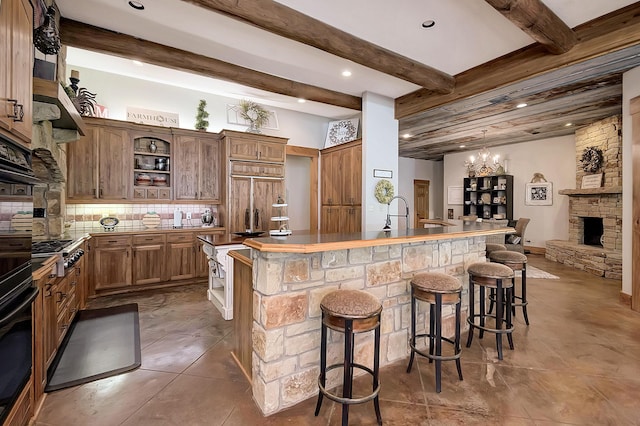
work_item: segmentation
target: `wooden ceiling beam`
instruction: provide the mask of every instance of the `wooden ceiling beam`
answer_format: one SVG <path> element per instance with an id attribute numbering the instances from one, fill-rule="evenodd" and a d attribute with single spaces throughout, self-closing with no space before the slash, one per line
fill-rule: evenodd
<path id="1" fill-rule="evenodd" d="M 422 63 L 413 60 L 354 36 L 274 1 L 254 0 L 182 0 L 187 2 L 224 15 L 273 33 L 316 48 L 381 72 L 412 83 L 437 93 L 451 93 L 455 85 L 455 79 L 450 75 Z"/>
<path id="2" fill-rule="evenodd" d="M 362 98 L 274 76 L 201 55 L 79 22 L 61 17 L 60 32 L 62 43 L 69 46 L 130 59 L 136 59 L 151 64 L 176 70 L 194 73 L 207 77 L 220 79 L 275 93 L 360 111 L 362 107 Z"/>
<path id="3" fill-rule="evenodd" d="M 575 46 L 577 41 L 577 37 L 574 31 L 540 0 L 484 0 L 523 31 L 546 48 L 546 50 L 554 54 L 560 54 L 565 53 Z"/>
<path id="4" fill-rule="evenodd" d="M 640 1 L 631 5 L 576 27 L 574 30 L 578 38 L 578 43 L 569 51 L 560 55 L 551 55 L 539 44 L 531 45 L 456 75 L 456 87 L 451 94 L 439 94 L 425 89 L 421 89 L 396 99 L 395 106 L 395 118 L 401 119 L 429 109 L 527 79 L 544 73 L 625 48 L 640 44 Z"/>

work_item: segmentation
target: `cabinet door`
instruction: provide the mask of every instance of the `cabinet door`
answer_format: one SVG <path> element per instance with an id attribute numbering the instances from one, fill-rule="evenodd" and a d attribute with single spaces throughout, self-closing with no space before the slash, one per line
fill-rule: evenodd
<path id="1" fill-rule="evenodd" d="M 321 210 L 321 233 L 338 233 L 340 230 L 340 207 L 328 206 L 323 206 Z"/>
<path id="2" fill-rule="evenodd" d="M 341 192 L 340 187 L 342 183 L 341 178 L 342 174 L 340 168 L 341 163 L 340 162 L 342 157 L 339 155 L 339 151 L 335 151 L 330 153 L 322 153 L 321 164 L 321 179 L 322 205 L 336 205 L 340 204 L 341 198 Z"/>
<path id="3" fill-rule="evenodd" d="M 43 334 L 44 348 L 44 354 L 43 354 L 45 366 L 44 371 L 46 371 L 52 361 L 56 351 L 57 345 L 57 315 L 55 294 L 56 290 L 56 279 L 52 278 L 43 287 L 43 322 L 44 330 Z"/>
<path id="4" fill-rule="evenodd" d="M 165 243 L 157 243 L 159 244 L 142 245 L 133 247 L 133 265 L 132 269 L 133 277 L 133 285 L 138 285 L 162 282 L 164 279 L 163 266 L 165 262 Z"/>
<path id="5" fill-rule="evenodd" d="M 284 182 L 281 180 L 268 180 L 255 178 L 253 185 L 253 210 L 251 218 L 254 231 L 268 231 L 272 225 L 275 228 L 277 224 L 271 222 L 272 204 L 276 202 L 280 194 L 284 199 Z"/>
<path id="6" fill-rule="evenodd" d="M 251 221 L 250 203 L 251 189 L 251 179 L 249 178 L 232 177 L 229 192 L 230 196 L 228 201 L 230 214 L 227 222 L 229 232 L 243 232 L 250 227 Z"/>
<path id="7" fill-rule="evenodd" d="M 12 67 L 11 76 L 13 96 L 22 107 L 23 116 L 21 120 L 13 122 L 13 132 L 20 136 L 24 141 L 31 141 L 33 121 L 32 120 L 32 103 L 33 45 L 32 41 L 33 25 L 33 9 L 29 0 L 10 0 L 13 5 L 12 19 L 13 23 L 12 48 L 11 59 Z"/>
<path id="8" fill-rule="evenodd" d="M 340 208 L 340 217 L 339 224 L 340 232 L 351 233 L 361 232 L 361 206 L 344 206 Z"/>
<path id="9" fill-rule="evenodd" d="M 168 248 L 166 262 L 166 266 L 168 269 L 168 279 L 172 281 L 175 280 L 192 279 L 195 275 L 195 247 L 190 233 L 188 236 L 188 241 L 182 242 L 172 242 L 168 243 Z"/>
<path id="10" fill-rule="evenodd" d="M 68 199 L 94 199 L 97 197 L 98 183 L 98 164 L 97 160 L 98 150 L 97 150 L 100 128 L 98 127 L 87 125 L 85 136 L 81 136 L 79 140 L 75 142 L 67 144 L 67 175 L 66 190 Z"/>
<path id="11" fill-rule="evenodd" d="M 258 158 L 260 161 L 271 162 L 284 162 L 286 153 L 286 145 L 284 144 L 263 142 L 258 145 Z"/>
<path id="12" fill-rule="evenodd" d="M 229 159 L 246 160 L 258 160 L 258 145 L 257 141 L 252 140 L 233 137 L 229 139 Z"/>
<path id="13" fill-rule="evenodd" d="M 0 89 L 0 99 L 2 108 L 0 110 L 0 126 L 7 130 L 11 130 L 13 125 L 13 120 L 9 117 L 13 111 L 13 105 L 8 100 L 13 98 L 11 92 L 11 65 L 12 61 L 11 46 L 12 10 L 14 1 L 5 0 L 0 9 Z"/>
<path id="14" fill-rule="evenodd" d="M 131 264 L 131 247 L 127 246 L 115 246 L 113 247 L 96 247 L 94 251 L 94 287 L 95 291 L 121 288 L 130 286 L 132 281 Z"/>
<path id="15" fill-rule="evenodd" d="M 362 167 L 362 146 L 358 145 L 337 152 L 341 157 L 341 166 L 340 171 L 342 175 L 342 199 L 341 203 L 344 205 L 361 205 Z"/>
<path id="16" fill-rule="evenodd" d="M 117 128 L 105 127 L 100 129 L 99 146 L 99 198 L 117 200 L 124 199 L 128 199 L 132 180 L 132 167 L 133 149 L 126 130 Z"/>
<path id="17" fill-rule="evenodd" d="M 176 200 L 193 200 L 198 199 L 199 195 L 198 183 L 200 178 L 199 173 L 199 145 L 197 137 L 187 136 L 177 136 L 174 142 L 174 165 L 173 170 L 174 176 L 174 192 Z"/>
<path id="18" fill-rule="evenodd" d="M 220 167 L 220 144 L 219 140 L 214 140 L 202 138 L 200 142 L 200 154 L 199 158 L 200 166 L 200 185 L 199 198 L 209 200 L 215 203 L 219 203 L 221 198 L 220 196 L 221 192 L 220 187 L 221 176 Z"/>

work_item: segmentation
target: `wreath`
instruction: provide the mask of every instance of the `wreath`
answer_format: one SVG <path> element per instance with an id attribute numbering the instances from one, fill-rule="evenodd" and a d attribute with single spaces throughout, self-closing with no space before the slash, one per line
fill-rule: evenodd
<path id="1" fill-rule="evenodd" d="M 602 150 L 596 147 L 588 147 L 584 149 L 584 150 L 580 161 L 582 165 L 583 171 L 593 173 L 598 171 L 602 167 L 603 159 L 603 155 Z"/>
<path id="2" fill-rule="evenodd" d="M 394 196 L 394 186 L 389 180 L 383 179 L 376 184 L 375 191 L 375 196 L 378 202 L 384 204 L 389 204 Z"/>

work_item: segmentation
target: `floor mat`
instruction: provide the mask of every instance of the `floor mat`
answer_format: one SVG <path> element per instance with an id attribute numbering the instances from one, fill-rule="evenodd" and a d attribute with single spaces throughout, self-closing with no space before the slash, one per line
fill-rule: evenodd
<path id="1" fill-rule="evenodd" d="M 49 392 L 81 384 L 115 375 L 138 368 L 141 364 L 140 335 L 137 303 L 106 308 L 79 311 L 62 343 L 48 372 L 48 381 L 45 391 Z"/>
<path id="2" fill-rule="evenodd" d="M 531 265 L 527 265 L 527 278 L 546 279 L 559 279 L 559 277 L 542 270 Z M 516 276 L 520 276 L 522 272 L 518 271 L 517 270 Z"/>

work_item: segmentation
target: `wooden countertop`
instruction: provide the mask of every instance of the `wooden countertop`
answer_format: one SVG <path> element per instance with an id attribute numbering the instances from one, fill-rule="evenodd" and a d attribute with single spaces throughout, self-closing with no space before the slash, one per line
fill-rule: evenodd
<path id="1" fill-rule="evenodd" d="M 223 234 L 207 234 L 197 235 L 197 238 L 204 243 L 213 246 L 218 246 L 238 244 L 243 244 L 247 238 L 238 236 L 234 234 L 227 233 Z"/>
<path id="2" fill-rule="evenodd" d="M 286 238 L 280 239 L 268 237 L 247 239 L 244 244 L 259 251 L 268 252 L 299 253 L 310 253 L 394 244 L 450 239 L 511 233 L 515 232 L 515 228 L 485 223 L 465 223 L 459 220 L 449 220 L 452 226 L 447 226 L 413 229 L 407 230 L 375 231 L 347 234 L 326 234 L 295 232 Z"/>
<path id="3" fill-rule="evenodd" d="M 252 267 L 253 263 L 251 256 L 251 249 L 246 248 L 248 249 L 232 250 L 228 251 L 228 256 L 229 256 L 241 262 L 250 267 Z"/>

